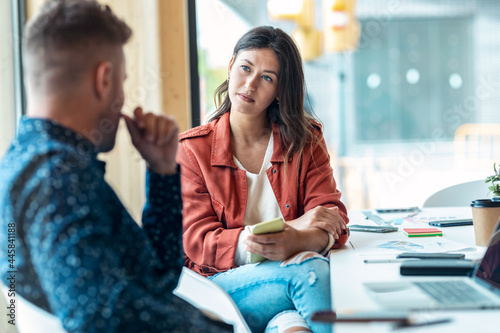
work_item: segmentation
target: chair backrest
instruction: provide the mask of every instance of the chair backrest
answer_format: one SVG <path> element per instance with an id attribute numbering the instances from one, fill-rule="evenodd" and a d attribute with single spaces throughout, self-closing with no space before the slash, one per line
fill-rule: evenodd
<path id="1" fill-rule="evenodd" d="M 233 325 L 235 333 L 250 333 L 251 331 L 233 300 L 221 287 L 208 279 L 184 267 L 177 287 L 174 291 L 174 294 L 206 313 L 210 316 L 215 317 L 229 324 Z"/>
<path id="2" fill-rule="evenodd" d="M 472 181 L 458 184 L 447 187 L 436 192 L 427 198 L 422 205 L 422 207 L 448 207 L 469 206 L 472 200 L 488 198 L 488 187 L 483 178 L 480 180 Z"/>
<path id="3" fill-rule="evenodd" d="M 500 124 L 490 124 L 468 123 L 460 126 L 456 130 L 454 138 L 455 156 L 455 165 L 458 170 L 476 170 L 478 165 L 491 166 L 500 159 Z"/>
<path id="4" fill-rule="evenodd" d="M 31 333 L 35 332 L 40 333 L 66 333 L 59 318 L 49 313 L 34 305 L 22 297 L 17 293 L 15 293 L 15 298 L 11 297 L 8 297 L 9 290 L 2 282 L 1 285 L 2 293 L 0 303 L 1 308 L 4 309 L 11 303 L 10 299 L 14 299 L 15 309 L 15 326 L 8 324 L 4 331 L 4 326 L 2 326 L 6 321 L 5 316 L 2 316 L 0 326 L 1 332 L 10 333 Z M 9 314 L 10 310 L 6 313 Z"/>

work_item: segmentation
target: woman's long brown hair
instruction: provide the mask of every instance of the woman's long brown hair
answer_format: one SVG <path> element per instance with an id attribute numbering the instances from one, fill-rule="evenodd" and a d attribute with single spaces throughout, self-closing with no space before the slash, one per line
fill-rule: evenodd
<path id="1" fill-rule="evenodd" d="M 313 133 L 313 124 L 318 123 L 316 119 L 307 113 L 304 108 L 304 99 L 306 92 L 302 61 L 299 50 L 291 37 L 281 29 L 268 26 L 261 26 L 252 29 L 243 35 L 236 44 L 233 51 L 234 60 L 241 50 L 260 49 L 272 49 L 277 56 L 280 64 L 280 70 L 278 76 L 278 93 L 279 105 L 276 99 L 267 107 L 267 116 L 269 121 L 278 124 L 280 137 L 285 158 L 285 167 L 291 157 L 298 153 L 299 162 L 305 146 L 308 141 L 315 145 L 320 142 Z M 212 121 L 220 117 L 231 109 L 231 102 L 228 95 L 228 81 L 224 81 L 215 91 L 215 104 L 217 108 L 210 116 L 208 120 Z"/>

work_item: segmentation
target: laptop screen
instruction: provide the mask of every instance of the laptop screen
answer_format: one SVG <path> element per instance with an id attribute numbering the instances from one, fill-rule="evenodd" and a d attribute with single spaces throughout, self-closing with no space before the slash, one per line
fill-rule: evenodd
<path id="1" fill-rule="evenodd" d="M 500 219 L 496 227 L 492 237 L 489 245 L 479 266 L 476 271 L 475 277 L 487 282 L 492 285 L 500 289 Z"/>

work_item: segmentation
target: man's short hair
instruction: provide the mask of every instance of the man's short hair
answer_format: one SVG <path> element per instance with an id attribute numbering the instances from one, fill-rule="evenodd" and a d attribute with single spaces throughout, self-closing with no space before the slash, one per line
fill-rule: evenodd
<path id="1" fill-rule="evenodd" d="M 52 0 L 44 4 L 40 10 L 28 23 L 25 30 L 24 49 L 27 60 L 28 73 L 36 80 L 45 72 L 55 68 L 59 71 L 57 76 L 70 76 L 66 78 L 59 77 L 57 81 L 66 81 L 70 79 L 76 79 L 87 66 L 91 65 L 89 57 L 100 51 L 107 46 L 115 47 L 124 45 L 132 35 L 132 31 L 128 25 L 114 14 L 108 6 L 102 5 L 94 0 Z"/>

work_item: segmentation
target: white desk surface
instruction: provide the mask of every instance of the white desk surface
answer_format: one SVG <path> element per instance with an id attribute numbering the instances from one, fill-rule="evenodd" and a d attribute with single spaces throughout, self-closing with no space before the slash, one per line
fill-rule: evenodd
<path id="1" fill-rule="evenodd" d="M 362 284 L 367 282 L 401 280 L 407 278 L 399 274 L 399 263 L 364 263 L 364 257 L 360 256 L 362 246 L 377 240 L 381 243 L 394 240 L 412 240 L 416 238 L 409 238 L 400 231 L 389 233 L 376 233 L 352 231 L 348 242 L 344 247 L 331 251 L 330 256 L 332 300 L 332 308 L 337 311 L 376 311 L 382 309 L 371 299 Z M 454 332 L 500 332 L 500 310 L 485 310 L 469 311 L 435 311 L 429 315 L 452 319 L 450 323 L 437 324 L 418 327 L 394 329 L 393 325 L 384 323 L 368 323 L 364 324 L 350 323 L 342 323 L 334 324 L 334 333 L 353 332 L 368 332 L 372 333 L 381 332 Z M 441 228 L 444 238 L 458 242 L 470 247 L 475 247 L 473 225 Z M 418 216 L 442 216 L 471 217 L 471 207 L 425 208 Z M 349 211 L 350 224 L 375 224 L 365 218 L 361 211 Z M 466 254 L 466 258 L 475 259 L 480 258 L 484 252 L 485 248 L 478 248 L 474 251 L 458 251 Z M 388 214 L 378 214 L 387 220 L 395 216 Z M 428 314 L 419 311 L 419 316 Z M 418 228 L 425 225 L 414 225 Z M 410 227 L 406 223 L 404 227 Z M 430 277 L 431 280 L 437 277 Z"/>

